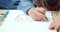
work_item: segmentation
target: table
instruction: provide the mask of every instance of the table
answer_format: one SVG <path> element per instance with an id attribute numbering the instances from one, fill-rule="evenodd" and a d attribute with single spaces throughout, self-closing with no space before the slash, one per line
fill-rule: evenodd
<path id="1" fill-rule="evenodd" d="M 44 21 L 38 22 L 40 21 L 34 21 L 30 16 L 26 15 L 21 11 L 23 10 L 11 10 L 6 18 L 5 18 L 3 23 L 0 27 L 0 32 L 58 32 L 55 30 L 49 30 L 48 28 L 51 23 L 52 19 L 51 12 L 47 11 L 49 13 L 46 13 L 47 18 L 48 16 L 49 21 Z"/>

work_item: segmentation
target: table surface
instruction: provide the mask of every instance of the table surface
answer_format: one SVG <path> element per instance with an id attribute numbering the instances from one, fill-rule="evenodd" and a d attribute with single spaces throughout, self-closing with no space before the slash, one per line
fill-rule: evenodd
<path id="1" fill-rule="evenodd" d="M 0 27 L 0 32 L 58 32 L 55 30 L 49 30 L 49 26 L 51 23 L 52 19 L 51 12 L 49 11 L 47 11 L 46 15 L 49 20 L 50 21 L 43 21 L 43 20 L 39 22 L 40 21 L 34 21 L 30 16 L 26 15 L 21 11 L 23 10 L 11 10 L 6 18 L 5 18 L 3 23 Z"/>

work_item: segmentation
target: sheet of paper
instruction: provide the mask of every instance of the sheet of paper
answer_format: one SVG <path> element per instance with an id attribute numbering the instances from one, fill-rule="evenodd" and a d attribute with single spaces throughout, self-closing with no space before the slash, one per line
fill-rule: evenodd
<path id="1" fill-rule="evenodd" d="M 49 21 L 47 22 L 41 22 L 35 21 L 30 17 L 26 15 L 21 11 L 17 11 L 13 10 L 15 11 L 10 11 L 9 15 L 8 16 L 3 24 L 0 28 L 0 32 L 58 32 L 55 30 L 49 30 L 49 25 L 52 23 L 50 21 L 51 19 L 50 18 L 51 16 L 51 12 L 50 14 L 47 14 L 50 20 L 49 19 Z M 50 15 L 50 16 L 49 16 L 49 15 Z"/>

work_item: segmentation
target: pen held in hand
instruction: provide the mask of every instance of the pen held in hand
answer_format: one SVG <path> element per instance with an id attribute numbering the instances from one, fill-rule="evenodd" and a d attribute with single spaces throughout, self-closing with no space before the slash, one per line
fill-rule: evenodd
<path id="1" fill-rule="evenodd" d="M 46 16 L 42 19 L 45 21 L 48 21 L 48 18 Z"/>

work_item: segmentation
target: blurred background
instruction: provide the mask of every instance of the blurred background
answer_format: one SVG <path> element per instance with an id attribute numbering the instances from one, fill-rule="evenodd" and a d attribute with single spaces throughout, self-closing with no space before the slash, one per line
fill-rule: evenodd
<path id="1" fill-rule="evenodd" d="M 16 9 L 17 5 L 19 4 L 20 0 L 0 0 L 0 9 Z"/>

